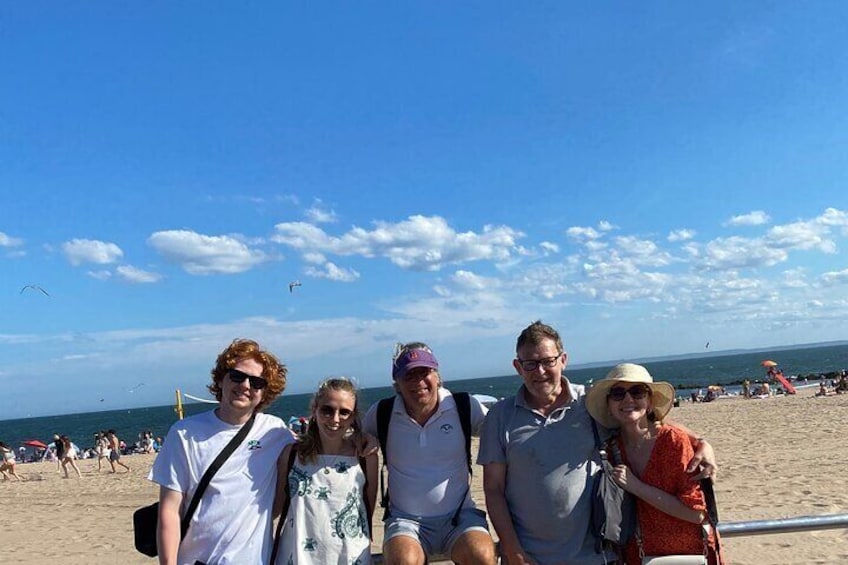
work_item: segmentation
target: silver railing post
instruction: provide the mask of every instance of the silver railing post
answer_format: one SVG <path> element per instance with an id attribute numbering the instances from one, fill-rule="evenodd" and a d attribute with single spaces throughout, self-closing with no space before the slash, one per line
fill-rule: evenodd
<path id="1" fill-rule="evenodd" d="M 814 516 L 803 516 L 787 518 L 732 522 L 720 522 L 717 527 L 720 534 L 724 537 L 732 537 L 819 530 L 848 528 L 848 513 Z"/>

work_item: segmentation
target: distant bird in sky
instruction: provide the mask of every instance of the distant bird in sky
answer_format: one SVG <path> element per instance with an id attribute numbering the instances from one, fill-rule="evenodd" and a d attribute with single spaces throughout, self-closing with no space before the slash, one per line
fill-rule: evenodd
<path id="1" fill-rule="evenodd" d="M 296 280 L 289 283 L 289 287 L 290 293 L 292 293 L 294 288 L 302 286 L 301 282 L 298 280 Z"/>
<path id="2" fill-rule="evenodd" d="M 708 349 L 710 344 L 710 341 L 707 341 L 705 345 L 705 349 Z"/>
<path id="3" fill-rule="evenodd" d="M 30 284 L 32 285 L 26 285 L 21 288 L 20 293 L 21 294 L 22 294 L 28 289 L 39 291 L 45 295 L 49 297 L 50 296 L 48 292 L 44 289 L 38 285 Z"/>

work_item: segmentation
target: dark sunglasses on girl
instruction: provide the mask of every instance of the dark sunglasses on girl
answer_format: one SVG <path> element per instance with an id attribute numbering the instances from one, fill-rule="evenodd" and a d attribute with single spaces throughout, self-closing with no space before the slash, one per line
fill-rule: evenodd
<path id="1" fill-rule="evenodd" d="M 348 418 L 353 414 L 352 410 L 345 408 L 341 408 L 337 409 L 334 407 L 327 405 L 323 405 L 318 408 L 319 415 L 327 418 L 331 418 L 338 412 L 340 420 L 344 420 Z"/>
<path id="2" fill-rule="evenodd" d="M 617 386 L 610 388 L 607 397 L 615 401 L 620 401 L 624 400 L 626 394 L 629 393 L 632 399 L 637 400 L 643 399 L 649 394 L 650 390 L 646 385 L 639 384 L 626 388 L 622 386 Z"/>
<path id="3" fill-rule="evenodd" d="M 231 369 L 227 372 L 229 377 L 232 382 L 238 384 L 243 382 L 247 379 L 249 381 L 250 389 L 259 390 L 266 388 L 269 382 L 265 378 L 251 375 L 245 373 L 236 369 Z"/>

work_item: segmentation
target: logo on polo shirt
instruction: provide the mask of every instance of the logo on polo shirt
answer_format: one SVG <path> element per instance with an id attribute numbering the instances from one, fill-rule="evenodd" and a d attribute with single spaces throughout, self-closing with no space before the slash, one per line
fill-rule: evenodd
<path id="1" fill-rule="evenodd" d="M 251 451 L 262 448 L 260 440 L 249 440 L 247 443 L 247 449 Z"/>
<path id="2" fill-rule="evenodd" d="M 448 423 L 441 425 L 440 429 L 446 434 L 450 433 L 453 428 L 454 427 L 450 424 Z"/>

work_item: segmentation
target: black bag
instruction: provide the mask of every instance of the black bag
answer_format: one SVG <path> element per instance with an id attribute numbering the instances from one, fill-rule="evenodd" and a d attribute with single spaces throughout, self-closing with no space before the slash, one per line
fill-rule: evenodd
<path id="1" fill-rule="evenodd" d="M 204 492 L 211 480 L 218 470 L 241 443 L 251 430 L 255 420 L 255 413 L 230 441 L 209 467 L 200 480 L 184 516 L 181 519 L 181 540 L 185 538 L 190 522 Z M 158 525 L 159 502 L 136 510 L 133 514 L 134 543 L 136 550 L 147 556 L 154 557 L 158 555 L 157 533 Z"/>
<path id="2" fill-rule="evenodd" d="M 593 532 L 596 538 L 596 552 L 600 553 L 611 545 L 620 552 L 633 535 L 636 527 L 636 502 L 633 496 L 618 485 L 612 477 L 613 464 L 609 460 L 607 452 L 601 444 L 595 421 L 591 420 L 595 438 L 597 455 L 602 469 L 594 478 L 592 497 L 592 524 Z M 613 451 L 613 462 L 617 464 L 622 460 L 616 454 L 617 448 L 613 440 L 611 444 Z"/>
<path id="3" fill-rule="evenodd" d="M 158 556 L 157 539 L 158 516 L 159 502 L 136 510 L 133 514 L 134 546 L 137 550 L 147 556 L 153 557 Z"/>

